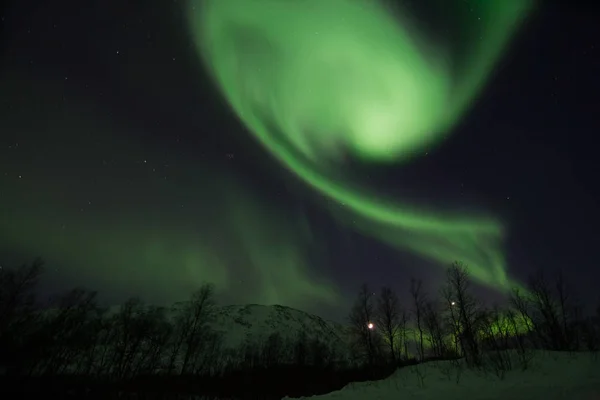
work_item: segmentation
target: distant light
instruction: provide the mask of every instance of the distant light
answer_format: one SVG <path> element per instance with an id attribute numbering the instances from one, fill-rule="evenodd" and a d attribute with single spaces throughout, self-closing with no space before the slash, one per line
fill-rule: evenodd
<path id="1" fill-rule="evenodd" d="M 456 304 L 453 300 L 451 303 L 452 307 L 453 306 Z"/>
<path id="2" fill-rule="evenodd" d="M 369 330 L 375 329 L 374 328 L 374 324 L 372 323 L 368 323 L 368 324 L 367 326 Z"/>

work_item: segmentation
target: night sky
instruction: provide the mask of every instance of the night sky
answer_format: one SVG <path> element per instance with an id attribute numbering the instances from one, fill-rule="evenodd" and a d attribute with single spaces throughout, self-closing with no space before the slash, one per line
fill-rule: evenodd
<path id="1" fill-rule="evenodd" d="M 2 40 L 0 72 L 0 263 L 11 267 L 41 256 L 48 266 L 42 289 L 48 294 L 81 285 L 98 291 L 107 303 L 118 303 L 135 294 L 157 305 L 181 300 L 204 281 L 214 282 L 222 303 L 282 304 L 342 320 L 360 284 L 368 281 L 374 288 L 388 283 L 400 292 L 407 292 L 410 276 L 426 280 L 430 292 L 444 280 L 444 265 L 396 248 L 336 218 L 335 205 L 296 176 L 254 139 L 210 79 L 187 25 L 186 7 L 179 1 L 129 2 L 100 0 L 49 2 L 18 0 L 2 10 Z M 600 131 L 600 28 L 598 7 L 554 4 L 536 8 L 516 33 L 476 101 L 442 143 L 404 164 L 366 162 L 346 157 L 344 166 L 360 184 L 397 201 L 455 213 L 484 212 L 502 221 L 507 233 L 502 247 L 511 280 L 522 281 L 537 268 L 551 272 L 561 267 L 584 303 L 597 301 L 600 195 L 598 187 L 597 138 Z M 445 28 L 455 33 L 458 25 L 439 5 L 415 9 L 415 16 L 433 37 Z M 491 302 L 500 295 L 489 288 L 484 293 Z M 467 51 L 456 42 L 455 53 Z"/>

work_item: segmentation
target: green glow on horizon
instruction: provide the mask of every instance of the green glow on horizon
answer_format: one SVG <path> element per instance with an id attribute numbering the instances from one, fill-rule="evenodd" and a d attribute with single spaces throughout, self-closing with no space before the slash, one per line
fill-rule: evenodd
<path id="1" fill-rule="evenodd" d="M 345 208 L 334 208 L 335 215 L 373 236 L 400 249 L 407 249 L 444 265 L 458 259 L 466 263 L 475 279 L 492 287 L 505 288 L 510 285 L 502 250 L 504 226 L 492 217 L 445 214 L 384 198 L 355 184 L 337 163 L 345 153 L 370 162 L 406 162 L 440 142 L 461 118 L 478 95 L 514 32 L 531 7 L 531 1 L 482 0 L 473 2 L 482 20 L 477 28 L 473 23 L 465 28 L 478 35 L 458 77 L 452 74 L 442 48 L 428 42 L 408 24 L 408 14 L 401 23 L 381 4 L 373 1 L 327 0 L 279 1 L 205 0 L 200 8 L 190 7 L 190 25 L 199 50 L 216 82 L 233 109 L 259 142 L 285 166 L 312 187 Z"/>
<path id="2" fill-rule="evenodd" d="M 309 250 L 317 240 L 302 218 L 283 216 L 273 218 L 279 211 L 265 208 L 242 183 L 219 176 L 225 184 L 204 186 L 203 190 L 210 190 L 212 194 L 198 194 L 187 192 L 186 196 L 195 196 L 207 206 L 198 210 L 194 219 L 183 220 L 172 212 L 149 212 L 141 207 L 118 216 L 99 215 L 94 213 L 74 212 L 45 198 L 45 207 L 20 212 L 15 209 L 0 222 L 0 227 L 9 228 L 0 233 L 2 244 L 18 252 L 41 254 L 51 267 L 69 271 L 92 289 L 98 289 L 103 296 L 107 288 L 121 292 L 132 292 L 161 304 L 182 300 L 203 283 L 210 282 L 215 284 L 218 295 L 227 303 L 285 304 L 298 309 L 337 305 L 341 297 L 334 285 L 310 270 Z M 64 231 L 57 234 L 55 227 L 67 222 Z M 19 203 L 9 198 L 3 201 Z M 56 274 L 53 268 L 48 275 Z"/>

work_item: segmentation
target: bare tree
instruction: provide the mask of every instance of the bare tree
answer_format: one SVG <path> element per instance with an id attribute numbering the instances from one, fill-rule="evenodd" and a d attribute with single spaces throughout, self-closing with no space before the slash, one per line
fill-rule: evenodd
<path id="1" fill-rule="evenodd" d="M 511 305 L 515 310 L 518 315 L 519 322 L 522 322 L 528 334 L 533 334 L 534 328 L 531 312 L 531 304 L 529 298 L 524 295 L 519 288 L 513 288 L 512 292 L 509 299 Z"/>
<path id="2" fill-rule="evenodd" d="M 96 345 L 94 355 L 94 359 L 91 363 L 91 373 L 96 376 L 109 376 L 114 370 L 113 360 L 116 347 L 116 343 L 120 336 L 117 315 L 112 315 L 107 311 L 104 316 L 97 323 L 96 336 Z"/>
<path id="3" fill-rule="evenodd" d="M 510 326 L 502 310 L 496 305 L 490 310 L 485 311 L 481 319 L 480 330 L 482 337 L 481 348 L 485 350 L 485 353 L 482 352 L 485 357 L 486 362 L 482 364 L 486 367 L 491 367 L 493 371 L 500 379 L 504 379 L 506 372 L 512 369 L 512 364 L 510 354 L 506 352 L 509 346 L 509 341 L 512 335 Z"/>
<path id="4" fill-rule="evenodd" d="M 459 262 L 455 262 L 447 269 L 447 282 L 445 290 L 446 298 L 450 310 L 454 315 L 455 322 L 459 325 L 460 332 L 459 336 L 462 349 L 468 364 L 473 365 L 479 364 L 480 360 L 480 354 L 477 341 L 477 325 L 481 320 L 482 314 L 479 303 L 476 299 L 470 292 L 470 283 L 468 269 L 465 265 Z"/>
<path id="5" fill-rule="evenodd" d="M 398 357 L 400 359 L 402 354 L 404 354 L 404 358 L 407 359 L 409 358 L 408 347 L 408 329 L 409 315 L 408 311 L 404 308 L 402 308 L 400 322 L 400 344 L 399 349 L 400 349 Z"/>
<path id="6" fill-rule="evenodd" d="M 88 346 L 82 354 L 80 363 L 78 369 L 78 373 L 92 376 L 100 371 L 100 362 L 103 349 L 103 342 L 106 332 L 106 317 L 108 309 L 97 306 L 90 311 L 90 316 L 81 334 L 88 338 Z"/>
<path id="7" fill-rule="evenodd" d="M 357 340 L 357 344 L 369 365 L 373 365 L 375 358 L 375 339 L 373 334 L 375 313 L 373 297 L 374 293 L 370 291 L 367 285 L 363 284 L 360 289 L 358 296 L 352 309 L 349 318 L 352 330 Z"/>
<path id="8" fill-rule="evenodd" d="M 416 280 L 415 278 L 411 278 L 410 289 L 410 293 L 412 300 L 412 313 L 417 330 L 416 333 L 419 337 L 415 337 L 420 360 L 424 360 L 424 334 L 423 317 L 424 309 L 427 297 L 422 287 L 422 280 Z"/>
<path id="9" fill-rule="evenodd" d="M 575 321 L 573 319 L 573 312 L 575 307 L 572 303 L 571 295 L 568 289 L 567 283 L 564 277 L 562 270 L 559 270 L 556 277 L 556 281 L 555 285 L 556 289 L 556 295 L 558 303 L 558 309 L 560 317 L 560 321 L 562 330 L 562 343 L 565 350 L 568 349 L 574 350 L 573 346 L 575 341 L 573 337 L 571 326 Z"/>
<path id="10" fill-rule="evenodd" d="M 460 317 L 457 308 L 455 307 L 456 303 L 456 297 L 450 285 L 446 284 L 440 291 L 444 304 L 445 318 L 444 318 L 447 331 L 452 334 L 453 352 L 457 355 L 464 353 L 462 346 L 461 339 L 460 341 L 462 326 L 461 328 Z"/>
<path id="11" fill-rule="evenodd" d="M 195 363 L 200 361 L 198 358 L 204 344 L 212 332 L 210 328 L 210 323 L 214 321 L 215 313 L 214 288 L 213 284 L 204 284 L 201 288 L 194 293 L 189 301 L 177 304 L 175 308 L 175 334 L 173 346 L 171 350 L 168 370 L 171 372 L 176 368 L 178 361 L 181 361 L 180 374 L 186 374 L 196 369 Z"/>
<path id="12" fill-rule="evenodd" d="M 533 355 L 531 347 L 527 343 L 526 338 L 532 339 L 533 331 L 533 327 L 529 318 L 521 296 L 518 290 L 514 290 L 510 301 L 513 308 L 509 308 L 506 312 L 506 320 L 516 342 L 517 355 L 519 356 L 521 366 L 523 370 L 528 368 Z M 519 308 L 514 305 L 519 303 Z M 519 311 L 519 309 L 524 311 Z"/>
<path id="13" fill-rule="evenodd" d="M 119 311 L 112 320 L 114 329 L 113 344 L 112 369 L 112 374 L 115 378 L 122 379 L 128 378 L 132 376 L 135 370 L 136 360 L 139 356 L 143 345 L 151 328 L 151 324 L 146 317 L 146 313 L 147 309 L 141 299 L 135 297 L 128 300 L 120 307 Z"/>
<path id="14" fill-rule="evenodd" d="M 541 270 L 534 275 L 530 276 L 528 283 L 528 288 L 534 310 L 536 311 L 535 320 L 537 331 L 546 346 L 554 350 L 563 350 L 567 347 L 560 321 L 559 313 L 559 305 L 552 292 L 551 285 L 547 280 L 543 271 Z"/>
<path id="15" fill-rule="evenodd" d="M 377 307 L 376 318 L 377 326 L 389 348 L 391 360 L 392 363 L 396 363 L 397 359 L 396 358 L 397 348 L 399 344 L 398 339 L 402 314 L 398 298 L 390 287 L 383 287 L 377 300 Z"/>
<path id="16" fill-rule="evenodd" d="M 132 366 L 133 371 L 133 375 L 148 374 L 153 374 L 162 369 L 162 357 L 166 350 L 166 346 L 172 332 L 172 328 L 166 318 L 165 308 L 157 306 L 148 306 L 139 318 L 138 327 L 139 334 L 143 336 L 143 339 L 137 353 Z"/>
<path id="17" fill-rule="evenodd" d="M 438 306 L 429 300 L 425 305 L 423 318 L 424 326 L 427 331 L 430 343 L 434 356 L 438 358 L 442 358 L 446 356 L 447 351 L 444 339 L 444 334 L 443 323 Z"/>
<path id="18" fill-rule="evenodd" d="M 68 369 L 74 370 L 78 365 L 90 363 L 85 358 L 86 354 L 94 344 L 96 334 L 90 328 L 101 315 L 101 310 L 97 304 L 97 293 L 78 288 L 76 288 L 52 300 L 52 308 L 47 310 L 43 328 L 39 332 L 38 339 L 44 338 L 42 342 L 38 342 L 43 352 L 39 354 L 45 359 L 45 364 L 40 372 L 47 375 L 59 374 L 64 372 Z"/>
<path id="19" fill-rule="evenodd" d="M 20 319 L 26 318 L 31 312 L 34 305 L 35 295 L 34 291 L 38 283 L 43 270 L 43 261 L 37 257 L 30 266 L 26 264 L 14 269 L 4 269 L 0 270 L 0 341 L 2 341 L 4 336 L 11 325 L 21 323 Z"/>
<path id="20" fill-rule="evenodd" d="M 26 264 L 14 269 L 10 268 L 4 268 L 0 270 L 0 365 L 7 366 L 9 373 L 23 373 L 22 369 L 27 368 L 25 364 L 29 363 L 28 357 L 32 356 L 31 351 L 33 350 L 27 341 L 28 337 L 38 329 L 38 322 L 39 316 L 36 312 L 35 295 L 35 290 L 43 270 L 43 262 L 38 258 L 31 264 Z"/>

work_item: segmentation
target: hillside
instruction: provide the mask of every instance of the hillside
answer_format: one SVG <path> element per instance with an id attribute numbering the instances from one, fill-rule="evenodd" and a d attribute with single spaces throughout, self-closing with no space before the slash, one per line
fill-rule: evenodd
<path id="1" fill-rule="evenodd" d="M 318 316 L 296 309 L 279 305 L 270 305 L 248 304 L 246 305 L 231 305 L 217 307 L 215 313 L 215 321 L 209 325 L 211 329 L 218 333 L 222 344 L 220 358 L 221 362 L 227 364 L 241 362 L 245 356 L 245 349 L 249 348 L 258 352 L 266 345 L 270 337 L 276 334 L 280 342 L 279 353 L 282 357 L 281 362 L 293 361 L 294 351 L 299 339 L 304 335 L 307 346 L 313 341 L 317 341 L 337 356 L 338 360 L 350 361 L 351 355 L 348 347 L 350 335 L 348 327 L 338 323 L 325 320 Z M 177 311 L 182 303 L 177 303 L 172 307 L 167 309 L 167 319 L 173 321 Z M 108 316 L 116 315 L 120 309 L 119 305 L 109 308 Z"/>
<path id="2" fill-rule="evenodd" d="M 351 361 L 351 356 L 348 345 L 349 339 L 348 328 L 340 324 L 325 320 L 317 316 L 293 308 L 277 305 L 266 306 L 255 304 L 247 305 L 234 305 L 222 307 L 217 310 L 217 317 L 212 327 L 223 340 L 222 345 L 221 360 L 226 364 L 235 364 L 241 362 L 247 356 L 248 352 L 258 355 L 266 346 L 277 347 L 278 362 L 284 363 L 292 363 L 296 354 L 300 339 L 303 338 L 303 345 L 315 352 L 315 346 L 328 350 L 322 354 L 332 355 L 339 361 Z M 309 358 L 305 361 L 309 364 L 315 362 Z"/>
<path id="3" fill-rule="evenodd" d="M 391 377 L 380 381 L 349 384 L 341 390 L 320 396 L 311 396 L 311 400 L 360 400 L 367 399 L 390 400 L 403 399 L 410 400 L 419 399 L 426 400 L 433 399 L 456 400 L 474 399 L 479 400 L 503 400 L 507 399 L 518 400 L 558 400 L 567 399 L 596 400 L 600 399 L 600 359 L 597 354 L 586 352 L 555 352 L 537 351 L 533 357 L 531 366 L 526 370 L 517 367 L 510 371 L 501 379 L 493 370 L 483 371 L 466 369 L 460 364 L 455 364 L 450 361 L 434 361 L 399 369 Z"/>
<path id="4" fill-rule="evenodd" d="M 325 342 L 333 344 L 347 339 L 347 328 L 340 324 L 325 320 L 317 316 L 289 307 L 277 305 L 270 306 L 251 304 L 249 305 L 233 305 L 221 307 L 217 312 L 217 320 L 214 325 L 214 329 L 223 333 L 224 337 L 224 343 L 227 348 L 235 348 L 241 345 L 247 340 L 252 341 L 263 340 L 274 333 L 279 333 L 284 340 L 294 341 L 301 332 L 305 332 L 308 338 L 317 338 Z"/>

